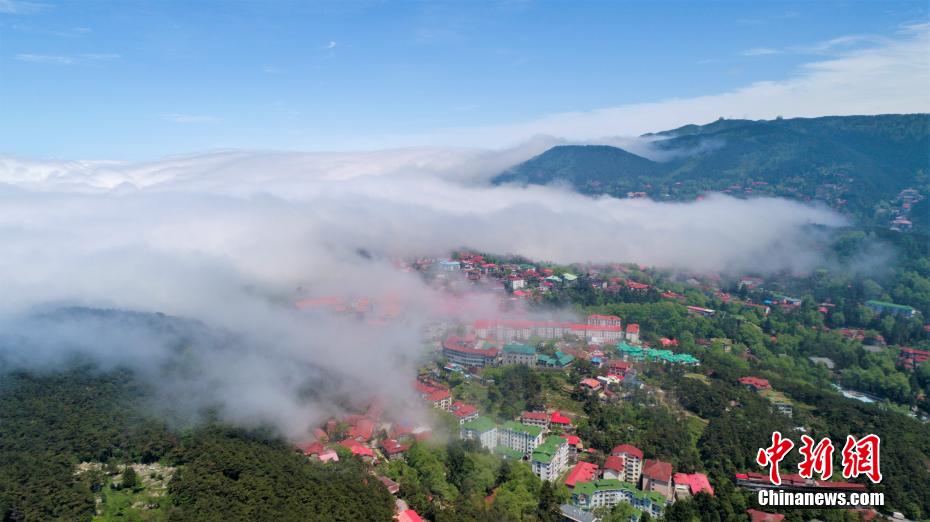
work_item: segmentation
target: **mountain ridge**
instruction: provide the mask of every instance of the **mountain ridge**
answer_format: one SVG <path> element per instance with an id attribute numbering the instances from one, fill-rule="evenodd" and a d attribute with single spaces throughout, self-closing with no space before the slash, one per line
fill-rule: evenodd
<path id="1" fill-rule="evenodd" d="M 571 183 L 579 192 L 624 197 L 632 193 L 644 193 L 656 200 L 690 200 L 707 191 L 725 192 L 740 196 L 763 194 L 805 200 L 822 200 L 833 206 L 867 217 L 880 201 L 892 199 L 903 189 L 916 188 L 926 195 L 929 186 L 927 177 L 930 158 L 930 114 L 914 114 L 863 116 L 835 116 L 766 120 L 719 120 L 703 125 L 693 124 L 641 136 L 653 140 L 652 147 L 660 161 L 652 160 L 617 147 L 602 145 L 560 145 L 494 176 L 492 183 L 545 184 L 559 181 Z"/>

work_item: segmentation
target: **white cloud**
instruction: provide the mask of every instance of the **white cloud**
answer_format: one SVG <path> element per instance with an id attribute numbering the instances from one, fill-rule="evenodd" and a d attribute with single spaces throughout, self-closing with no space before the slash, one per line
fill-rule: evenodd
<path id="1" fill-rule="evenodd" d="M 63 65 L 72 65 L 82 63 L 109 61 L 119 59 L 121 55 L 114 53 L 87 53 L 72 55 L 44 54 L 25 53 L 19 53 L 14 56 L 15 60 L 29 63 Z"/>
<path id="2" fill-rule="evenodd" d="M 0 0 L 0 14 L 29 14 L 41 11 L 47 9 L 48 5 L 43 3 L 15 0 Z"/>
<path id="3" fill-rule="evenodd" d="M 761 56 L 779 54 L 780 52 L 779 50 L 770 48 L 753 48 L 740 52 L 744 56 Z"/>
<path id="4" fill-rule="evenodd" d="M 27 53 L 21 53 L 14 56 L 15 60 L 24 62 L 33 63 L 49 64 L 70 65 L 75 63 L 75 58 L 70 56 L 60 55 L 39 54 Z"/>
<path id="5" fill-rule="evenodd" d="M 325 47 L 327 49 L 332 49 L 336 47 L 337 46 L 337 42 L 335 41 L 329 41 Z"/>
<path id="6" fill-rule="evenodd" d="M 161 115 L 162 119 L 176 123 L 189 124 L 212 123 L 217 121 L 217 118 L 207 115 L 186 114 L 180 113 L 170 113 Z"/>
<path id="7" fill-rule="evenodd" d="M 552 114 L 531 120 L 512 124 L 437 129 L 423 134 L 378 137 L 369 141 L 383 146 L 403 146 L 411 144 L 445 145 L 452 144 L 482 147 L 499 147 L 517 143 L 529 136 L 540 135 L 558 136 L 570 140 L 594 140 L 607 136 L 634 135 L 665 130 L 688 124 L 710 122 L 720 117 L 733 118 L 771 119 L 777 117 L 809 117 L 835 115 L 930 112 L 930 24 L 914 24 L 903 28 L 895 37 L 877 40 L 870 45 L 842 50 L 828 59 L 802 65 L 794 76 L 783 80 L 761 81 L 723 93 L 687 98 L 676 98 L 593 110 Z M 828 47 L 844 49 L 843 41 L 835 42 Z M 858 44 L 869 44 L 866 38 L 855 37 Z"/>
<path id="8" fill-rule="evenodd" d="M 405 400 L 421 349 L 420 328 L 430 319 L 448 319 L 450 296 L 426 286 L 418 276 L 395 268 L 392 259 L 441 254 L 462 246 L 559 262 L 628 261 L 698 270 L 804 270 L 818 261 L 817 243 L 807 224 L 840 225 L 844 220 L 828 210 L 778 199 L 738 200 L 720 195 L 686 205 L 588 197 L 555 187 L 491 187 L 476 181 L 549 146 L 553 140 L 540 138 L 518 149 L 497 151 L 462 149 L 412 149 L 350 153 L 315 153 L 230 151 L 174 157 L 142 163 L 95 161 L 39 161 L 0 157 L 0 358 L 36 369 L 54 366 L 73 348 L 107 365 L 129 365 L 158 390 L 159 405 L 177 406 L 189 414 L 217 403 L 224 419 L 244 423 L 272 423 L 295 438 L 333 412 L 333 393 L 370 394 Z M 178 355 L 179 340 L 121 319 L 112 324 L 94 317 L 60 320 L 23 319 L 23 315 L 52 302 L 163 313 L 194 320 L 227 333 L 233 341 L 204 339 Z M 386 326 L 347 323 L 293 310 L 298 287 L 311 296 L 397 297 L 405 314 Z M 495 298 L 479 294 L 459 319 L 498 314 Z M 304 399 L 308 381 L 321 397 Z M 181 365 L 185 372 L 163 371 Z M 372 258 L 357 255 L 363 248 Z"/>

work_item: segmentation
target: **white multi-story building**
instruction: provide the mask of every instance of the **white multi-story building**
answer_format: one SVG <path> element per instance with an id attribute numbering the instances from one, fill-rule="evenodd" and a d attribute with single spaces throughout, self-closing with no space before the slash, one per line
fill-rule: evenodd
<path id="1" fill-rule="evenodd" d="M 525 455 L 530 454 L 538 445 L 542 443 L 542 437 L 543 429 L 537 426 L 526 425 L 512 421 L 509 421 L 498 427 L 498 444 L 523 453 Z"/>
<path id="2" fill-rule="evenodd" d="M 604 507 L 611 508 L 621 502 L 628 502 L 634 507 L 644 512 L 648 512 L 653 518 L 660 518 L 667 503 L 667 499 L 663 495 L 653 492 L 640 491 L 634 488 L 632 484 L 613 479 L 602 479 L 597 481 L 585 482 L 577 482 L 572 490 L 572 503 L 584 509 L 591 510 Z"/>
<path id="3" fill-rule="evenodd" d="M 642 474 L 643 464 L 643 451 L 636 447 L 628 444 L 624 444 L 614 447 L 610 455 L 624 458 L 624 473 L 621 480 L 634 484 L 638 484 Z"/>
<path id="4" fill-rule="evenodd" d="M 537 359 L 536 350 L 534 347 L 522 344 L 510 343 L 503 346 L 502 364 L 507 365 L 512 365 L 519 364 L 532 367 L 536 366 Z"/>
<path id="5" fill-rule="evenodd" d="M 525 340 L 535 336 L 544 339 L 560 339 L 568 335 L 584 339 L 589 342 L 598 344 L 619 341 L 624 339 L 624 333 L 618 317 L 614 316 L 607 316 L 593 315 L 588 318 L 586 323 L 578 323 L 543 321 L 509 320 L 495 320 L 491 321 L 483 320 L 475 321 L 473 325 L 474 334 L 481 339 L 488 339 L 492 338 L 499 342 L 508 342 L 516 340 Z"/>
<path id="6" fill-rule="evenodd" d="M 564 437 L 552 436 L 548 438 L 533 451 L 531 459 L 532 470 L 542 481 L 554 481 L 567 469 L 569 457 L 569 451 L 567 441 Z"/>
<path id="7" fill-rule="evenodd" d="M 499 438 L 497 426 L 494 422 L 485 417 L 480 417 L 476 419 L 465 423 L 461 425 L 460 434 L 461 438 L 475 440 L 479 441 L 482 447 L 492 451 L 497 447 Z"/>

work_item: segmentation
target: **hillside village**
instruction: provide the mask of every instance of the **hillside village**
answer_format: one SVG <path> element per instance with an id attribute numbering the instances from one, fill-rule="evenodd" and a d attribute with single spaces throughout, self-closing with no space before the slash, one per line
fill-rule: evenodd
<path id="1" fill-rule="evenodd" d="M 461 253 L 450 259 L 412 261 L 407 268 L 419 272 L 433 285 L 455 295 L 481 291 L 498 299 L 499 316 L 460 321 L 453 320 L 460 306 L 450 305 L 450 319 L 430 326 L 423 334 L 427 348 L 419 376 L 411 385 L 414 396 L 437 413 L 439 423 L 412 424 L 406 419 L 390 419 L 376 398 L 364 412 L 330 420 L 297 446 L 309 458 L 326 463 L 353 455 L 369 464 L 371 472 L 397 497 L 397 520 L 421 521 L 421 515 L 409 506 L 398 482 L 389 476 L 392 462 L 404 461 L 415 445 L 438 443 L 448 437 L 457 438 L 498 458 L 526 465 L 539 480 L 565 487 L 565 502 L 558 507 L 565 520 L 592 522 L 623 503 L 629 507 L 629 520 L 661 517 L 670 504 L 700 494 L 715 495 L 708 475 L 688 469 L 676 470 L 674 465 L 625 442 L 610 448 L 594 448 L 578 434 L 577 425 L 586 415 L 581 403 L 621 404 L 640 393 L 668 402 L 667 392 L 643 374 L 659 368 L 702 381 L 701 358 L 683 350 L 683 342 L 661 331 L 642 331 L 641 325 L 612 314 L 591 313 L 579 320 L 548 318 L 532 307 L 550 296 L 585 286 L 604 295 L 647 296 L 681 306 L 687 315 L 711 320 L 729 312 L 686 303 L 695 301 L 679 291 L 617 275 L 607 276 L 593 268 L 582 275 L 527 263 L 497 263 L 475 253 Z M 549 401 L 505 418 L 499 412 L 485 411 L 479 397 L 487 395 L 499 370 L 510 368 L 539 372 L 562 384 L 545 392 Z M 689 278 L 687 285 L 701 291 L 725 307 L 766 318 L 776 307 L 780 313 L 801 313 L 803 300 L 775 292 L 762 292 L 763 279 L 747 276 L 738 281 L 739 294 L 722 290 L 719 281 Z M 390 299 L 313 298 L 297 301 L 300 309 L 324 309 L 376 323 L 397 317 L 403 304 Z M 767 401 L 773 411 L 791 422 L 797 403 L 763 377 L 747 374 L 733 382 Z M 913 318 L 918 315 L 913 308 L 870 300 L 862 305 L 880 314 Z M 929 352 L 904 346 L 899 349 L 899 366 L 906 371 L 927 360 Z M 687 344 L 692 347 L 730 352 L 735 344 L 731 339 L 697 339 Z M 755 469 L 744 469 L 732 479 L 749 491 L 757 487 Z M 753 520 L 779 520 L 781 515 L 750 509 L 746 514 Z M 863 330 L 841 329 L 837 332 L 846 340 L 865 341 Z M 834 370 L 834 363 L 829 357 L 811 357 L 811 364 Z M 834 483 L 829 486 L 864 492 L 863 484 Z M 834 305 L 819 302 L 815 312 L 828 317 Z M 815 489 L 823 486 L 815 481 L 800 481 L 798 487 Z M 740 356 L 749 362 L 755 355 L 745 349 Z M 876 334 L 872 346 L 885 343 Z"/>

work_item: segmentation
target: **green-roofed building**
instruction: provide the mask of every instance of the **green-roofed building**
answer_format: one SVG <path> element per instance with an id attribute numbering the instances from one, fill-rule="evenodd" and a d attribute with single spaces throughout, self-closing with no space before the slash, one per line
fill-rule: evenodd
<path id="1" fill-rule="evenodd" d="M 645 350 L 645 355 L 646 359 L 655 362 L 661 362 L 673 364 L 692 365 L 698 365 L 700 361 L 692 355 L 683 353 L 679 354 L 666 349 L 650 349 Z"/>
<path id="2" fill-rule="evenodd" d="M 555 481 L 567 468 L 569 456 L 569 449 L 566 438 L 555 436 L 550 436 L 541 444 L 536 447 L 532 452 L 531 463 L 533 471 L 541 480 L 548 481 Z"/>
<path id="3" fill-rule="evenodd" d="M 632 484 L 614 479 L 603 479 L 589 482 L 577 482 L 572 490 L 572 503 L 588 510 L 604 507 L 611 508 L 621 502 L 627 502 L 640 511 L 647 512 L 654 518 L 660 518 L 668 501 L 664 495 L 654 492 L 641 491 Z"/>
<path id="4" fill-rule="evenodd" d="M 565 282 L 573 282 L 577 280 L 578 276 L 574 274 L 568 273 L 564 273 L 562 276 Z"/>
<path id="5" fill-rule="evenodd" d="M 465 439 L 478 440 L 483 448 L 490 450 L 494 450 L 498 445 L 498 433 L 496 424 L 490 419 L 486 417 L 479 417 L 476 419 L 462 424 L 460 431 L 460 438 Z"/>
<path id="6" fill-rule="evenodd" d="M 553 356 L 542 354 L 537 355 L 537 366 L 547 368 L 552 368 L 563 369 L 569 365 L 574 360 L 574 356 L 558 351 L 557 350 Z"/>
<path id="7" fill-rule="evenodd" d="M 502 364 L 506 365 L 521 364 L 527 366 L 535 366 L 537 357 L 536 351 L 535 347 L 523 344 L 515 343 L 508 343 L 503 347 Z"/>
<path id="8" fill-rule="evenodd" d="M 873 300 L 865 301 L 865 306 L 879 314 L 886 313 L 894 315 L 901 315 L 908 318 L 916 316 L 916 310 L 912 307 L 883 301 Z"/>
<path id="9" fill-rule="evenodd" d="M 642 361 L 645 357 L 644 349 L 640 347 L 631 345 L 624 342 L 617 343 L 617 349 L 620 353 L 621 359 L 625 361 Z"/>
<path id="10" fill-rule="evenodd" d="M 507 447 L 521 452 L 525 455 L 530 454 L 536 447 L 542 443 L 542 438 L 543 428 L 536 426 L 523 424 L 513 421 L 509 421 L 498 427 L 498 445 Z"/>
<path id="11" fill-rule="evenodd" d="M 512 449 L 501 445 L 499 445 L 494 448 L 493 452 L 498 455 L 506 459 L 515 460 L 520 460 L 524 458 L 525 454 L 521 451 Z"/>

